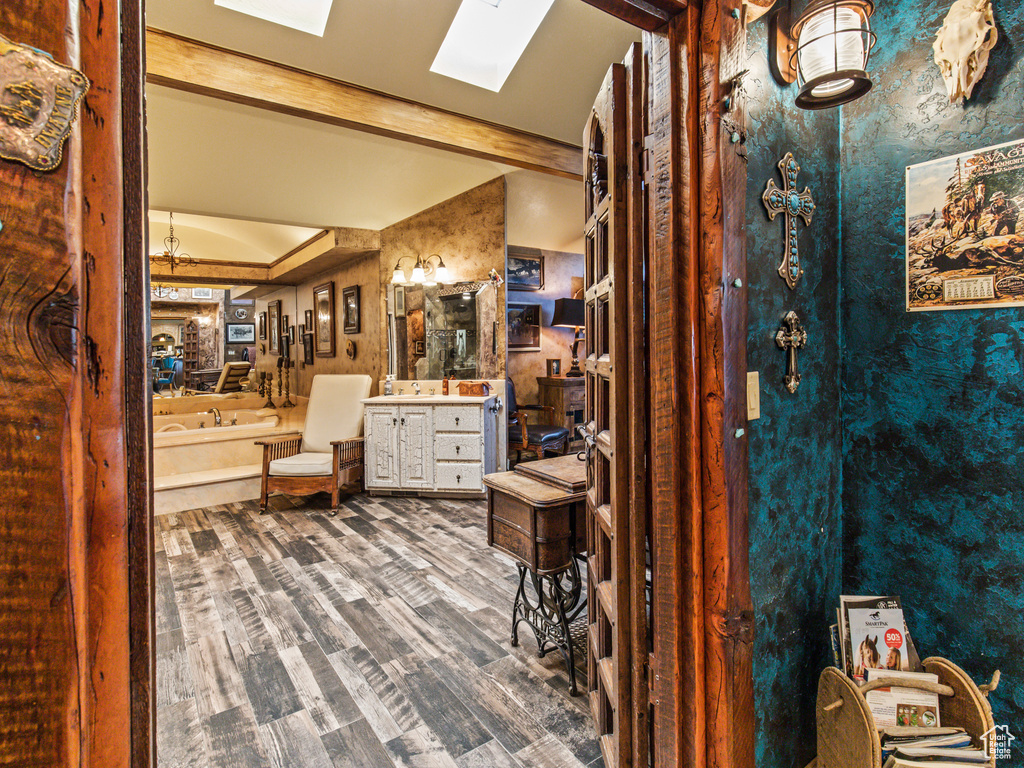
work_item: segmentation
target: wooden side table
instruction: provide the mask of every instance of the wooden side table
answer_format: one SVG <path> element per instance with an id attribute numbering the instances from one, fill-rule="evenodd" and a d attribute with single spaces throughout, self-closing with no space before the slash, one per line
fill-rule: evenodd
<path id="1" fill-rule="evenodd" d="M 584 423 L 584 418 L 586 394 L 584 377 L 537 377 L 540 405 L 554 408 L 556 422 L 558 426 L 563 426 L 570 430 L 570 450 L 578 450 L 582 444 L 575 427 Z"/>

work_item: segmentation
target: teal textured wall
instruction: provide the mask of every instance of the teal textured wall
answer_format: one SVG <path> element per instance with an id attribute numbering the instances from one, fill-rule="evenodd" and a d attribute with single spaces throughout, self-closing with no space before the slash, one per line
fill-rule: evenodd
<path id="1" fill-rule="evenodd" d="M 830 658 L 825 631 L 840 593 L 901 593 L 922 655 L 946 655 L 982 682 L 998 667 L 1005 673 L 1002 687 L 992 698 L 997 723 L 1004 723 L 1024 739 L 1024 309 L 906 313 L 904 297 L 904 166 L 1024 136 L 1024 2 L 993 0 L 1001 36 L 985 77 L 969 105 L 950 105 L 930 47 L 953 0 L 878 2 L 872 25 L 880 38 L 871 66 L 875 90 L 841 109 L 807 113 L 794 107 L 795 88 L 780 89 L 767 72 L 764 23 L 750 26 L 745 86 L 749 115 L 745 146 L 748 157 L 747 224 L 749 306 L 748 367 L 761 373 L 762 419 L 749 424 L 751 573 L 756 620 L 755 679 L 758 768 L 801 768 L 814 754 L 814 703 L 818 673 Z M 782 251 L 783 225 L 769 222 L 760 199 L 768 178 L 777 176 L 775 165 L 785 152 L 794 151 L 818 206 L 812 225 L 799 234 L 805 274 L 795 293 L 775 274 Z M 804 382 L 794 396 L 782 387 L 785 359 L 772 337 L 789 308 L 801 314 L 809 335 L 808 348 L 799 356 Z"/>
<path id="2" fill-rule="evenodd" d="M 1024 5 L 1017 0 L 994 0 L 1000 39 L 983 80 L 968 105 L 950 105 L 930 47 L 951 0 L 878 3 L 873 23 L 880 42 L 872 67 L 875 90 L 842 110 L 843 310 L 844 345 L 843 410 L 845 439 L 843 480 L 844 588 L 857 593 L 901 592 L 922 655 L 945 655 L 981 681 L 1001 667 L 1005 680 L 993 699 L 994 717 L 1024 738 L 1024 378 L 1024 308 L 907 313 L 904 308 L 904 166 L 1024 137 Z"/>
<path id="3" fill-rule="evenodd" d="M 748 104 L 747 274 L 749 295 L 748 370 L 761 373 L 761 418 L 748 424 L 752 599 L 756 617 L 754 658 L 757 723 L 757 764 L 762 768 L 803 768 L 815 753 L 814 705 L 818 675 L 829 658 L 826 629 L 840 592 L 841 568 L 840 475 L 841 471 L 839 305 L 839 123 L 837 111 L 807 112 L 793 106 L 794 88 L 780 89 L 767 71 L 765 24 L 749 29 L 746 89 Z M 810 188 L 817 206 L 810 227 L 798 226 L 804 274 L 794 292 L 776 273 L 783 253 L 784 225 L 781 217 L 770 223 L 761 198 L 769 177 L 783 184 L 776 164 L 790 150 L 802 167 L 797 186 Z M 783 385 L 786 357 L 773 340 L 784 314 L 796 309 L 808 334 L 807 346 L 798 357 L 804 381 L 794 395 Z"/>

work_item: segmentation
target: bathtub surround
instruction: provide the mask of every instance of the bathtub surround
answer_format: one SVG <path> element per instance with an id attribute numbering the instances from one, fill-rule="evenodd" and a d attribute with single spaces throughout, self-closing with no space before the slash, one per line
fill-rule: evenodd
<path id="1" fill-rule="evenodd" d="M 254 444 L 260 438 L 301 431 L 306 413 L 306 398 L 296 398 L 296 408 L 262 409 L 263 399 L 254 394 L 237 393 L 226 395 L 201 395 L 192 397 L 158 398 L 154 400 L 153 477 L 155 514 L 162 515 L 214 504 L 222 504 L 259 498 L 263 450 Z M 211 407 L 221 412 L 223 426 L 215 427 Z"/>

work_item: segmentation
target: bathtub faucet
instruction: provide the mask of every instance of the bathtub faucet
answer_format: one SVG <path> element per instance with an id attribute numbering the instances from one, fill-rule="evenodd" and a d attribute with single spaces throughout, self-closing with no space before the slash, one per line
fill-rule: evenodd
<path id="1" fill-rule="evenodd" d="M 206 412 L 214 414 L 215 418 L 215 426 L 218 427 L 222 426 L 222 420 L 220 411 L 216 408 L 211 408 Z"/>

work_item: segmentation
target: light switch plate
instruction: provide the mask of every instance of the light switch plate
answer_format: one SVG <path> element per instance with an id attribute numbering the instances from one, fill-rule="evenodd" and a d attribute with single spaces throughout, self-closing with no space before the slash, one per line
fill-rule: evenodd
<path id="1" fill-rule="evenodd" d="M 759 371 L 747 372 L 747 416 L 748 420 L 755 420 L 760 418 L 760 401 L 759 378 Z"/>

